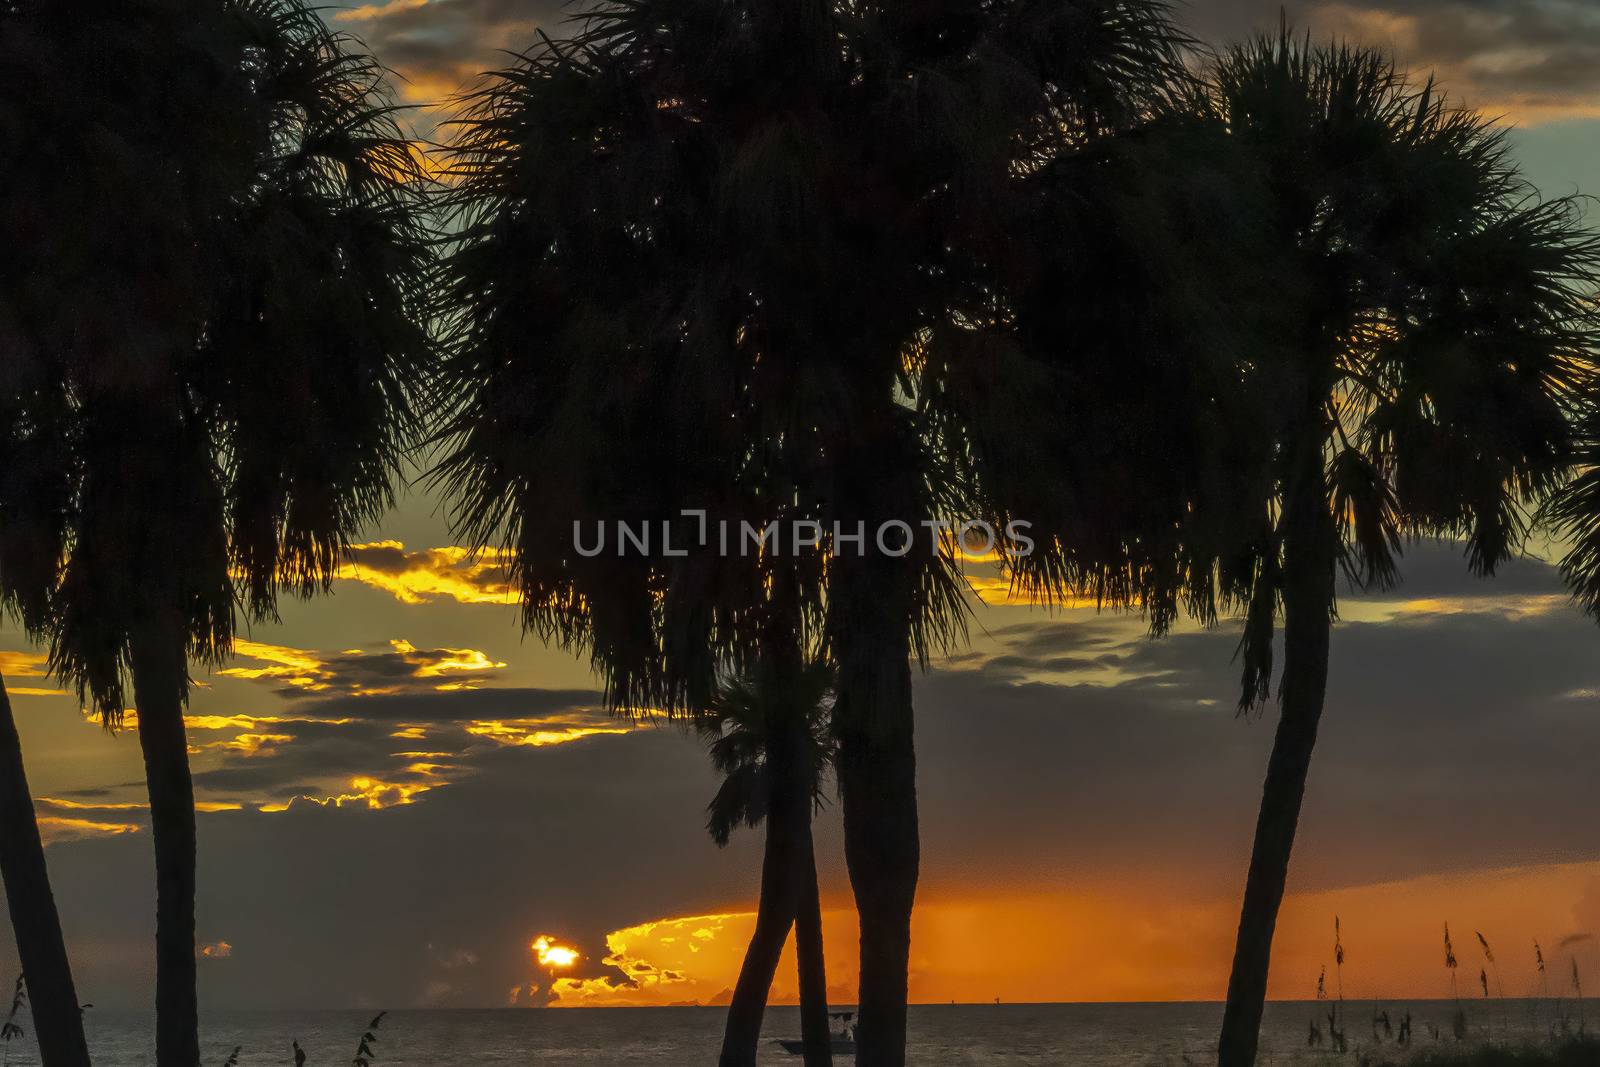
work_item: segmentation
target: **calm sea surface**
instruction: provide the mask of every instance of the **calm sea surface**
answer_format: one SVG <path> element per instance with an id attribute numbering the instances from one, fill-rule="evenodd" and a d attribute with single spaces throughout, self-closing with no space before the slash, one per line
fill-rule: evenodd
<path id="1" fill-rule="evenodd" d="M 579 1064 L 703 1067 L 715 1062 L 723 1015 L 719 1008 L 581 1009 L 393 1012 L 384 1019 L 376 1052 L 378 1065 Z M 911 1009 L 910 1063 L 923 1067 L 970 1065 L 1078 1065 L 1082 1067 L 1146 1067 L 1211 1062 L 1221 1006 L 1212 1004 L 1085 1005 L 916 1006 Z M 308 1067 L 348 1066 L 370 1011 L 217 1013 L 204 1021 L 205 1066 L 220 1065 L 235 1045 L 243 1045 L 240 1065 L 293 1064 L 289 1042 L 296 1037 L 308 1053 Z M 1351 1055 L 1338 1057 L 1306 1048 L 1311 1019 L 1325 1019 L 1327 1004 L 1276 1003 L 1268 1006 L 1261 1059 L 1262 1064 L 1357 1064 L 1358 1053 L 1376 1049 L 1399 1059 L 1373 1015 L 1381 1006 L 1353 1001 L 1346 1004 L 1344 1028 Z M 145 1017 L 90 1011 L 89 1036 L 95 1062 L 103 1067 L 135 1067 L 154 1063 L 152 1037 Z M 1518 1041 L 1547 1034 L 1555 1011 L 1550 1003 L 1481 1001 L 1469 1003 L 1470 1041 Z M 1408 1009 L 1412 1013 L 1416 1050 L 1435 1046 L 1429 1024 L 1450 1036 L 1451 1003 L 1384 1003 L 1394 1028 Z M 768 1011 L 762 1065 L 799 1064 L 766 1039 L 798 1036 L 798 1019 L 794 1008 L 773 1008 Z M 27 1038 L 10 1043 L 9 1065 L 38 1064 L 30 1025 Z M 1600 1005 L 1590 1001 L 1586 1016 L 1600 1028 Z"/>

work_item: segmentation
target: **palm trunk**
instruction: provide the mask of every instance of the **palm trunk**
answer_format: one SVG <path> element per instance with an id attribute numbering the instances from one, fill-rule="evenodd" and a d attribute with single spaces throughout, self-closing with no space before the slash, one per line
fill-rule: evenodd
<path id="1" fill-rule="evenodd" d="M 897 665 L 904 678 L 905 698 L 877 708 L 890 736 L 873 738 L 865 730 L 842 728 L 838 761 L 847 861 L 860 922 L 859 1026 L 857 1063 L 864 1067 L 904 1067 L 905 1057 L 910 931 L 920 857 L 915 786 L 915 760 L 912 742 L 909 667 L 903 660 Z"/>
<path id="2" fill-rule="evenodd" d="M 802 1034 L 805 1067 L 832 1067 L 831 1034 L 829 1024 L 820 899 L 808 803 L 806 811 L 806 825 L 797 872 L 800 880 L 795 932 Z"/>
<path id="3" fill-rule="evenodd" d="M 131 655 L 139 734 L 147 778 L 157 878 L 156 956 L 156 1046 L 158 1067 L 196 1067 L 199 1063 L 197 982 L 195 944 L 196 818 L 183 715 L 187 689 L 185 641 L 181 627 L 170 624 L 143 627 L 131 637 Z"/>
<path id="4" fill-rule="evenodd" d="M 780 958 L 799 907 L 802 840 L 809 838 L 810 791 L 797 788 L 799 751 L 789 730 L 773 729 L 769 735 L 767 754 L 770 786 L 762 877 L 756 924 L 729 1007 L 719 1065 L 723 1067 L 755 1067 L 765 1007 Z"/>
<path id="5" fill-rule="evenodd" d="M 859 560 L 845 556 L 839 562 L 835 610 L 843 613 L 836 649 L 840 672 L 833 722 L 838 743 L 836 763 L 844 827 L 846 859 L 860 922 L 859 1020 L 857 1062 L 862 1067 L 903 1067 L 905 1060 L 910 928 L 920 862 L 909 639 L 908 591 L 914 576 L 909 560 L 870 555 Z"/>
<path id="6" fill-rule="evenodd" d="M 762 881 L 756 926 L 747 950 L 728 1010 L 719 1067 L 753 1067 L 756 1060 L 767 997 L 795 916 L 795 894 L 792 888 L 793 857 L 780 842 L 781 834 L 775 833 L 769 817 Z"/>
<path id="7" fill-rule="evenodd" d="M 31 1007 L 34 1028 L 43 1067 L 87 1067 L 90 1063 L 74 981 L 47 870 L 45 856 L 23 763 L 18 732 L 4 685 L 0 679 L 0 868 Z"/>
<path id="8" fill-rule="evenodd" d="M 1285 659 L 1280 698 L 1280 719 L 1267 772 L 1248 874 L 1218 1053 L 1218 1067 L 1254 1067 L 1266 994 L 1273 936 L 1286 884 L 1293 845 L 1322 712 L 1328 674 L 1336 543 L 1328 512 L 1323 482 L 1321 447 L 1309 449 L 1284 517 L 1284 613 Z"/>

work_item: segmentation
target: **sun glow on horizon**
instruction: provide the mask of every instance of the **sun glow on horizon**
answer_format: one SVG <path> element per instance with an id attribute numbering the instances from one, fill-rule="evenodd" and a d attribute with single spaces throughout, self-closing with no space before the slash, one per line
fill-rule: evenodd
<path id="1" fill-rule="evenodd" d="M 570 947 L 558 944 L 554 938 L 549 935 L 541 935 L 532 942 L 530 947 L 535 954 L 539 965 L 551 969 L 566 969 L 577 963 L 581 957 L 578 951 Z"/>

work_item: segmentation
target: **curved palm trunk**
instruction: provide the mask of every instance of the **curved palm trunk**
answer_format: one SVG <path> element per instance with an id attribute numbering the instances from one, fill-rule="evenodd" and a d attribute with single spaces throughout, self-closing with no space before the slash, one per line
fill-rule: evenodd
<path id="1" fill-rule="evenodd" d="M 1218 1052 L 1219 1067 L 1252 1067 L 1255 1061 L 1270 965 L 1272 941 L 1287 879 L 1292 849 L 1323 708 L 1328 673 L 1335 560 L 1335 531 L 1331 528 L 1322 481 L 1321 451 L 1318 447 L 1302 469 L 1295 499 L 1285 517 L 1284 629 L 1285 659 L 1280 698 L 1280 720 L 1269 762 L 1247 880 Z"/>
<path id="2" fill-rule="evenodd" d="M 132 636 L 131 655 L 140 740 L 146 769 L 157 877 L 156 963 L 156 1039 L 158 1067 L 196 1067 L 199 1063 L 197 980 L 195 950 L 196 821 L 183 713 L 187 686 L 185 642 L 181 627 L 169 624 L 146 626 Z"/>
<path id="3" fill-rule="evenodd" d="M 0 678 L 0 872 L 4 879 L 7 901 L 31 1005 L 31 1012 L 43 1067 L 87 1067 L 90 1063 L 73 976 L 48 876 L 44 852 L 22 758 L 20 741 L 5 686 Z"/>
<path id="4" fill-rule="evenodd" d="M 846 556 L 839 559 L 836 610 L 843 614 L 836 651 L 840 675 L 833 722 L 838 744 L 836 771 L 840 789 L 847 864 L 860 922 L 859 1019 L 857 1061 L 863 1067 L 904 1067 L 905 1055 L 910 929 L 920 862 L 910 658 L 909 589 L 915 575 L 907 560 L 868 554 L 859 560 Z"/>
<path id="5" fill-rule="evenodd" d="M 832 1067 L 831 1035 L 829 1025 L 820 899 L 808 803 L 806 810 L 806 825 L 797 872 L 800 880 L 798 906 L 795 922 L 795 933 L 804 1062 L 807 1067 Z"/>
<path id="6" fill-rule="evenodd" d="M 767 998 L 800 903 L 802 862 L 809 845 L 809 791 L 799 788 L 799 751 L 792 730 L 774 730 L 769 735 L 767 756 L 771 791 L 766 822 L 765 847 L 756 926 L 746 953 L 729 1007 L 719 1067 L 755 1067 Z"/>
<path id="7" fill-rule="evenodd" d="M 766 1000 L 794 919 L 797 894 L 793 890 L 793 852 L 780 844 L 769 817 L 761 890 L 755 930 L 747 950 L 728 1010 L 719 1067 L 753 1067 L 756 1060 Z"/>

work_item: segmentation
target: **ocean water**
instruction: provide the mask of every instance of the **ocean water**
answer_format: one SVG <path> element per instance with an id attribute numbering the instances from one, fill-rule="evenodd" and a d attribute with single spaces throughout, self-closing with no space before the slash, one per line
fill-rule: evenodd
<path id="1" fill-rule="evenodd" d="M 715 1063 L 724 1012 L 715 1008 L 575 1009 L 391 1012 L 380 1026 L 377 1065 L 576 1065 L 702 1067 Z M 920 1067 L 1071 1065 L 1075 1067 L 1177 1067 L 1212 1063 L 1221 1007 L 1215 1004 L 913 1006 L 910 1013 L 909 1062 Z M 1349 1054 L 1343 1057 L 1306 1047 L 1311 1019 L 1325 1020 L 1328 1002 L 1269 1004 L 1262 1034 L 1262 1065 L 1356 1065 L 1363 1051 L 1402 1061 L 1407 1054 L 1383 1038 L 1374 1013 L 1386 1009 L 1395 1028 L 1409 1009 L 1415 1033 L 1411 1053 L 1440 1045 L 1453 1046 L 1451 1002 L 1384 1003 L 1348 1002 L 1342 1010 Z M 218 1013 L 203 1020 L 204 1066 L 221 1065 L 236 1044 L 242 1046 L 241 1067 L 293 1064 L 289 1042 L 297 1038 L 308 1053 L 307 1067 L 342 1067 L 350 1063 L 371 1011 Z M 1480 1000 L 1468 1003 L 1469 1042 L 1520 1042 L 1547 1037 L 1556 1010 L 1550 1002 Z M 95 1062 L 102 1067 L 154 1065 L 153 1040 L 146 1016 L 90 1011 L 88 1033 Z M 770 1040 L 799 1035 L 796 1009 L 779 1007 L 768 1010 L 761 1064 L 799 1064 Z M 38 1063 L 30 1025 L 27 1037 L 10 1043 L 7 1063 L 20 1067 Z M 1586 1015 L 1600 1029 L 1600 1005 L 1590 1002 Z M 1576 1011 L 1570 1000 L 1565 1005 L 1576 1026 Z M 1442 1032 L 1438 1042 L 1430 1035 L 1430 1024 Z"/>

